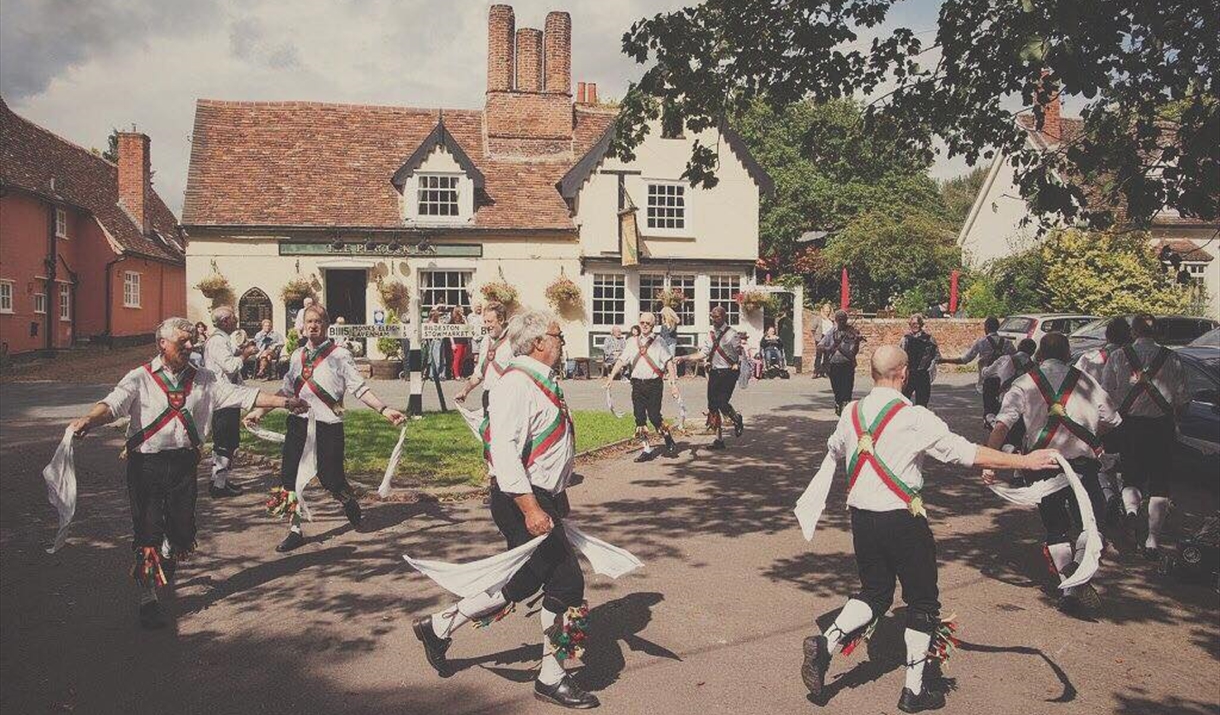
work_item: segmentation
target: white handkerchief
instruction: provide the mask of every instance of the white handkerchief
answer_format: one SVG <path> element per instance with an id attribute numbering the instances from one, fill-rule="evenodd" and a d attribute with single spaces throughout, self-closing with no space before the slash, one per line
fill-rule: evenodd
<path id="1" fill-rule="evenodd" d="M 378 492 L 379 496 L 384 499 L 389 495 L 392 478 L 396 472 L 401 459 L 407 430 L 405 424 L 401 429 L 399 437 L 390 457 L 383 479 L 379 487 Z"/>
<path id="2" fill-rule="evenodd" d="M 306 438 L 301 458 L 298 467 L 295 485 L 299 511 L 303 519 L 312 521 L 312 515 L 307 506 L 304 494 L 305 487 L 317 474 L 317 424 L 316 413 L 311 409 L 308 413 L 308 422 Z"/>
<path id="3" fill-rule="evenodd" d="M 812 540 L 816 525 L 824 509 L 836 469 L 836 461 L 829 452 L 824 458 L 818 470 L 805 491 L 798 500 L 794 511 L 800 524 L 804 538 L 808 541 Z"/>
<path id="4" fill-rule="evenodd" d="M 605 400 L 608 411 L 616 418 L 621 418 L 623 414 L 616 410 L 614 404 L 610 388 L 608 386 L 605 390 Z"/>
<path id="5" fill-rule="evenodd" d="M 460 404 L 458 404 L 457 409 L 467 426 L 478 440 L 482 441 L 481 429 L 482 421 L 484 416 L 482 410 L 469 410 Z"/>
<path id="6" fill-rule="evenodd" d="M 1066 589 L 1086 583 L 1092 578 L 1098 568 L 1102 549 L 1102 540 L 1097 528 L 1097 523 L 1089 496 L 1080 479 L 1067 460 L 1059 455 L 1058 460 L 1076 497 L 1086 538 L 1085 552 L 1075 572 L 1059 585 L 1061 589 Z"/>
<path id="7" fill-rule="evenodd" d="M 76 508 L 77 498 L 77 483 L 74 465 L 74 433 L 71 427 L 67 427 L 51 461 L 44 469 L 42 473 L 47 489 L 48 499 L 58 512 L 58 529 L 51 546 L 46 549 L 47 553 L 54 553 L 65 545 L 69 527 Z"/>
<path id="8" fill-rule="evenodd" d="M 269 442 L 281 444 L 285 442 L 285 435 L 259 426 L 252 427 L 248 426 L 245 428 L 255 437 Z"/>
<path id="9" fill-rule="evenodd" d="M 1066 476 L 1060 475 L 1050 479 L 1042 480 L 1025 487 L 1015 487 L 1000 483 L 989 485 L 990 489 L 996 494 L 1007 501 L 1022 506 L 1036 506 L 1046 497 L 1069 486 L 1069 482 Z"/>

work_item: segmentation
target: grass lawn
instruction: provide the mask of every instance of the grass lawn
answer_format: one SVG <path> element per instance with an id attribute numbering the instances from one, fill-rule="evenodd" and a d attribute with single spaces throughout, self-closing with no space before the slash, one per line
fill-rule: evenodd
<path id="1" fill-rule="evenodd" d="M 394 486 L 402 487 L 482 485 L 485 477 L 481 446 L 457 411 L 445 413 L 427 413 L 422 419 L 409 422 L 403 457 L 394 480 Z M 354 410 L 345 414 L 345 463 L 349 479 L 367 485 L 379 484 L 400 431 L 371 410 Z M 617 419 L 607 412 L 593 411 L 578 411 L 573 413 L 576 429 L 578 453 L 630 437 L 634 431 L 634 421 L 629 415 Z M 281 445 L 259 440 L 242 428 L 242 450 L 259 455 L 279 457 Z M 286 412 L 276 411 L 264 418 L 263 427 L 279 432 L 285 431 Z"/>

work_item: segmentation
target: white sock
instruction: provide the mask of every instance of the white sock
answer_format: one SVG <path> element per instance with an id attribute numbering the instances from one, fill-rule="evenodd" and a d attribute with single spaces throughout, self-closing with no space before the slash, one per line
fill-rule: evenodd
<path id="1" fill-rule="evenodd" d="M 1145 544 L 1147 548 L 1153 549 L 1158 548 L 1159 544 L 1158 540 L 1162 532 L 1169 507 L 1169 498 L 1154 496 L 1149 499 L 1148 513 L 1149 517 L 1149 532 Z"/>
<path id="2" fill-rule="evenodd" d="M 1082 562 L 1087 543 L 1087 533 L 1082 531 L 1077 537 L 1073 554 L 1073 561 L 1078 565 Z"/>
<path id="3" fill-rule="evenodd" d="M 155 586 L 151 586 L 143 587 L 142 586 L 140 595 L 139 604 L 141 606 L 151 602 L 156 602 L 158 598 L 156 593 Z"/>
<path id="4" fill-rule="evenodd" d="M 507 600 L 499 590 L 491 594 L 481 593 L 463 599 L 450 608 L 432 615 L 431 619 L 433 631 L 436 636 L 443 639 L 449 637 L 462 626 L 469 622 L 475 616 L 483 616 L 501 608 L 507 604 Z"/>
<path id="5" fill-rule="evenodd" d="M 824 635 L 827 639 L 827 651 L 832 654 L 841 644 L 846 635 L 868 624 L 873 618 L 872 610 L 866 603 L 855 599 L 849 599 L 845 605 L 831 627 L 827 629 Z"/>
<path id="6" fill-rule="evenodd" d="M 904 631 L 904 639 L 906 644 L 907 660 L 907 666 L 905 680 L 905 685 L 914 695 L 919 695 L 922 690 L 924 668 L 930 647 L 932 635 L 908 628 Z"/>
<path id="7" fill-rule="evenodd" d="M 1065 579 L 1064 573 L 1065 569 L 1073 563 L 1073 546 L 1069 543 L 1048 544 L 1048 550 L 1061 582 Z M 1068 589 L 1063 591 L 1065 595 L 1070 595 L 1074 589 Z"/>
<path id="8" fill-rule="evenodd" d="M 545 685 L 553 685 L 559 682 L 564 676 L 566 672 L 561 664 L 554 654 L 545 652 L 550 648 L 545 633 L 561 616 L 541 607 L 540 612 L 540 620 L 544 633 L 544 654 L 537 680 Z"/>
<path id="9" fill-rule="evenodd" d="M 1133 515 L 1138 513 L 1142 497 L 1141 491 L 1134 487 L 1124 487 L 1122 491 L 1122 496 L 1125 510 L 1127 514 Z"/>
<path id="10" fill-rule="evenodd" d="M 229 458 L 220 454 L 213 452 L 212 485 L 218 488 L 222 488 L 226 485 L 230 462 Z"/>

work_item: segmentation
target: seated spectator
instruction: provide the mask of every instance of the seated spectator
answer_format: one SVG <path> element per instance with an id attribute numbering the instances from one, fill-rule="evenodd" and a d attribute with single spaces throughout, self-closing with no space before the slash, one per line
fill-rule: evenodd
<path id="1" fill-rule="evenodd" d="M 618 325 L 611 328 L 611 334 L 604 338 L 601 345 L 603 365 L 603 374 L 609 374 L 625 348 L 626 342 L 621 329 Z"/>
<path id="2" fill-rule="evenodd" d="M 259 379 L 274 379 L 277 375 L 267 374 L 271 365 L 278 363 L 279 357 L 286 342 L 284 337 L 273 329 L 272 320 L 264 319 L 261 323 L 261 329 L 254 337 L 255 346 L 258 351 L 254 358 L 256 364 L 255 377 Z"/>
<path id="3" fill-rule="evenodd" d="M 782 341 L 779 337 L 776 328 L 773 326 L 768 328 L 760 344 L 763 361 L 766 368 L 777 367 L 783 367 L 785 363 L 784 358 Z"/>

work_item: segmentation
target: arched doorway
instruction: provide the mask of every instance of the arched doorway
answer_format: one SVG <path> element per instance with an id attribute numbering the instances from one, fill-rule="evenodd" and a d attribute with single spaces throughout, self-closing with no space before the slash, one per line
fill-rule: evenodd
<path id="1" fill-rule="evenodd" d="M 238 311 L 239 327 L 245 331 L 251 339 L 261 330 L 261 320 L 272 320 L 273 305 L 271 301 L 265 292 L 257 288 L 251 288 L 241 298 L 238 305 Z"/>

